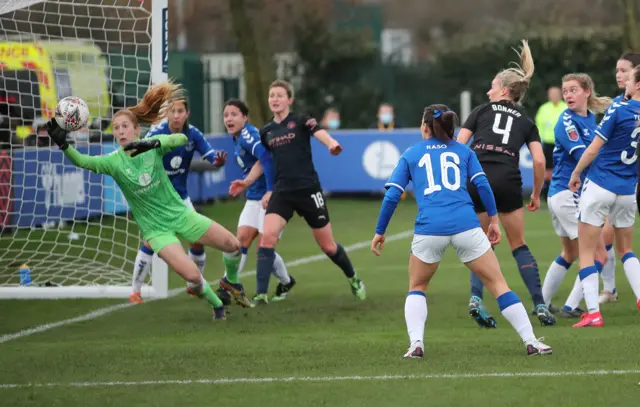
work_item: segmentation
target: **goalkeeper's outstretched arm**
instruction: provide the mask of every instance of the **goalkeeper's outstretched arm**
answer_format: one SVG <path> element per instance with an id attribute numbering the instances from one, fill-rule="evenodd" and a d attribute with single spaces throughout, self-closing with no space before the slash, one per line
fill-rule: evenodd
<path id="1" fill-rule="evenodd" d="M 90 156 L 82 154 L 67 143 L 67 131 L 60 127 L 55 119 L 52 119 L 47 123 L 46 128 L 48 133 L 53 142 L 62 150 L 67 158 L 75 165 L 82 168 L 90 170 L 97 173 L 112 175 L 113 160 L 111 155 L 103 156 Z"/>
<path id="2" fill-rule="evenodd" d="M 115 168 L 118 164 L 116 155 L 91 156 L 80 153 L 71 146 L 67 145 L 63 152 L 74 165 L 101 174 L 113 175 Z M 140 141 L 131 143 L 125 147 L 125 151 L 133 151 L 132 157 L 154 148 L 158 149 L 159 154 L 163 155 L 172 149 L 178 147 L 187 143 L 187 137 L 182 134 L 173 134 L 171 135 L 162 135 Z"/>
<path id="3" fill-rule="evenodd" d="M 114 171 L 114 167 L 118 164 L 113 160 L 117 157 L 111 153 L 111 155 L 93 156 L 86 155 L 79 152 L 71 146 L 68 146 L 64 151 L 65 155 L 75 166 L 89 170 L 99 174 L 103 174 L 112 175 Z"/>

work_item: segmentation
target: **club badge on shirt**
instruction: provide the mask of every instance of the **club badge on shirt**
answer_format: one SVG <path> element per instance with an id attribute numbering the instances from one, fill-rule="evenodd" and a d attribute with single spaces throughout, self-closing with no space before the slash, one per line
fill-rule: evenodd
<path id="1" fill-rule="evenodd" d="M 575 126 L 573 125 L 571 125 L 565 128 L 565 129 L 569 139 L 572 141 L 578 141 L 579 137 L 579 134 Z"/>

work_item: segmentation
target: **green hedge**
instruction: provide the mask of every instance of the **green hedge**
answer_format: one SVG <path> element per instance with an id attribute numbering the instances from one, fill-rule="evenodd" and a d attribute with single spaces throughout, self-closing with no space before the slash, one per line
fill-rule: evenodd
<path id="1" fill-rule="evenodd" d="M 487 101 L 486 93 L 495 74 L 508 66 L 509 62 L 518 60 L 517 55 L 512 49 L 519 46 L 518 38 L 528 38 L 535 65 L 535 71 L 530 87 L 523 105 L 531 115 L 535 115 L 538 106 L 546 101 L 546 88 L 552 84 L 559 85 L 563 75 L 572 72 L 584 72 L 590 74 L 596 84 L 597 93 L 614 97 L 619 94 L 614 78 L 616 61 L 622 52 L 622 34 L 616 31 L 602 32 L 589 32 L 585 30 L 577 34 L 564 34 L 559 36 L 548 33 L 541 35 L 511 35 L 507 38 L 496 37 L 462 49 L 456 49 L 440 54 L 435 61 L 410 67 L 386 66 L 384 76 L 393 80 L 391 100 L 396 106 L 396 113 L 402 122 L 419 125 L 422 111 L 425 106 L 432 103 L 445 103 L 459 112 L 460 93 L 464 90 L 472 91 L 472 107 Z"/>

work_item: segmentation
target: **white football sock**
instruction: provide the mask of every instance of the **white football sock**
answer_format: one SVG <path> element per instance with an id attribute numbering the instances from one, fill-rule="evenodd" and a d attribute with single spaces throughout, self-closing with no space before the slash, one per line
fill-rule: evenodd
<path id="1" fill-rule="evenodd" d="M 550 304 L 553 297 L 557 292 L 567 272 L 568 268 L 558 262 L 557 258 L 550 266 L 545 277 L 542 287 L 542 293 L 544 301 L 547 306 Z M 566 262 L 560 257 L 560 261 L 566 264 Z"/>
<path id="2" fill-rule="evenodd" d="M 599 300 L 598 296 L 599 280 L 597 270 L 595 266 L 591 266 L 581 270 L 580 273 L 580 277 L 585 301 L 588 313 L 592 313 L 599 312 Z"/>
<path id="3" fill-rule="evenodd" d="M 640 263 L 637 257 L 631 253 L 630 257 L 628 252 L 623 258 L 625 260 L 623 263 L 624 270 L 627 278 L 635 295 L 637 300 L 640 300 Z"/>
<path id="4" fill-rule="evenodd" d="M 240 262 L 238 266 L 238 274 L 242 273 L 246 265 L 248 257 L 247 253 L 249 248 L 243 247 L 241 249 L 241 258 Z"/>
<path id="5" fill-rule="evenodd" d="M 615 251 L 612 246 L 607 252 L 608 257 L 602 271 L 601 276 L 603 283 L 603 288 L 605 291 L 614 292 L 616 288 L 615 277 L 616 255 Z"/>
<path id="6" fill-rule="evenodd" d="M 530 320 L 526 310 L 521 302 L 519 302 L 509 306 L 500 312 L 508 321 L 520 336 L 524 344 L 536 340 Z"/>
<path id="7" fill-rule="evenodd" d="M 572 311 L 577 308 L 582 300 L 583 296 L 583 290 L 579 275 L 578 277 L 577 275 L 573 287 L 565 303 L 565 307 L 570 307 Z"/>
<path id="8" fill-rule="evenodd" d="M 201 275 L 204 275 L 204 271 L 206 262 L 206 253 L 203 248 L 203 250 L 201 254 L 194 254 L 194 253 L 191 248 L 190 250 L 189 248 L 189 256 L 192 261 L 197 265 Z"/>
<path id="9" fill-rule="evenodd" d="M 151 263 L 153 258 L 153 254 L 145 253 L 142 249 L 138 251 L 135 261 L 132 282 L 132 292 L 140 292 L 141 288 L 150 269 Z M 150 251 L 152 249 L 147 249 Z"/>
<path id="10" fill-rule="evenodd" d="M 416 291 L 412 291 L 407 295 L 405 303 L 405 319 L 410 340 L 410 344 L 419 341 L 424 342 L 424 332 L 428 311 L 426 297 L 424 293 Z"/>
<path id="11" fill-rule="evenodd" d="M 284 262 L 280 255 L 276 252 L 275 254 L 273 274 L 278 278 L 280 283 L 284 285 L 289 284 L 291 280 Z"/>

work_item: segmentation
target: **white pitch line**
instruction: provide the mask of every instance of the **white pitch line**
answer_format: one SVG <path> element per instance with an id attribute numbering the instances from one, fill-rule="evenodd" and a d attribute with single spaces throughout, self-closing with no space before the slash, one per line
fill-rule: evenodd
<path id="1" fill-rule="evenodd" d="M 65 388 L 72 387 L 116 387 L 139 386 L 174 385 L 211 384 L 246 384 L 304 382 L 364 381 L 411 380 L 463 379 L 494 378 L 550 377 L 597 376 L 640 374 L 640 370 L 591 370 L 587 371 L 507 372 L 485 373 L 465 373 L 412 375 L 353 376 L 287 377 L 255 378 L 237 378 L 205 379 L 126 381 L 99 381 L 89 382 L 47 383 L 5 384 L 0 384 L 0 389 L 44 388 L 59 387 Z"/>
<path id="2" fill-rule="evenodd" d="M 132 307 L 136 305 L 127 302 L 98 309 L 89 313 L 76 317 L 51 323 L 41 325 L 14 333 L 0 336 L 0 344 L 24 337 L 80 322 L 92 320 L 111 313 L 115 311 Z M 324 254 L 318 254 L 293 260 L 285 264 L 289 267 L 293 267 L 314 262 L 322 261 L 329 258 Z M 371 240 L 366 240 L 344 247 L 345 251 L 349 252 L 369 247 Z M 388 236 L 385 242 L 389 242 L 406 238 L 413 235 L 413 229 Z M 174 297 L 179 294 L 184 292 L 184 288 L 176 288 L 169 291 L 168 295 L 165 299 Z M 241 273 L 244 276 L 255 275 L 255 270 Z M 159 300 L 152 298 L 144 302 L 149 302 Z M 212 284 L 217 284 L 220 280 L 215 280 Z"/>

